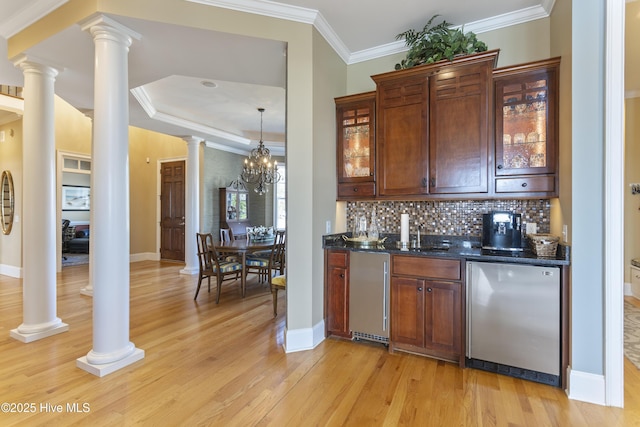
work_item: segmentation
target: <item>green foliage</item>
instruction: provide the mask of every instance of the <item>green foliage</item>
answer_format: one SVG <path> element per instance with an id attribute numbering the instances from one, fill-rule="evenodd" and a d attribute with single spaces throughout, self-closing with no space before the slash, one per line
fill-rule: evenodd
<path id="1" fill-rule="evenodd" d="M 464 33 L 462 29 L 454 29 L 450 28 L 452 24 L 444 21 L 439 24 L 432 26 L 433 21 L 440 15 L 434 15 L 426 24 L 421 31 L 416 31 L 411 29 L 397 35 L 396 39 L 404 38 L 406 44 L 409 48 L 406 57 L 400 63 L 395 65 L 395 70 L 410 68 L 419 65 L 433 63 L 447 58 L 450 62 L 456 55 L 465 54 L 487 51 L 487 45 L 483 42 L 478 40 L 476 36 L 473 32 Z"/>

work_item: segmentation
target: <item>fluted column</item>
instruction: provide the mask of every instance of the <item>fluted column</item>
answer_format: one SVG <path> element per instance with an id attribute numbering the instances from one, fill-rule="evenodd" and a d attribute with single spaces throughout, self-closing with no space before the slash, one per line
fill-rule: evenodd
<path id="1" fill-rule="evenodd" d="M 54 84 L 58 71 L 52 67 L 35 61 L 23 55 L 15 64 L 23 70 L 24 77 L 23 154 L 22 230 L 23 266 L 23 324 L 10 331 L 10 336 L 23 342 L 29 342 L 67 331 L 69 327 L 56 316 L 56 265 L 58 253 L 56 236 L 60 229 L 56 222 L 55 128 L 54 123 Z"/>
<path id="2" fill-rule="evenodd" d="M 93 37 L 95 49 L 94 116 L 92 151 L 91 195 L 92 199 L 91 215 L 92 243 L 90 254 L 93 284 L 93 347 L 86 356 L 77 359 L 77 366 L 97 376 L 104 376 L 143 358 L 144 351 L 136 348 L 129 340 L 130 264 L 130 231 L 128 142 L 128 53 L 134 32 L 106 17 L 99 16 L 84 23 L 83 29 L 89 31 Z"/>
<path id="3" fill-rule="evenodd" d="M 200 147 L 201 139 L 193 137 L 184 138 L 187 144 L 188 152 L 186 167 L 187 172 L 186 181 L 185 214 L 185 268 L 179 272 L 183 274 L 197 274 L 199 271 L 199 265 L 197 257 L 197 247 L 195 235 L 199 230 L 199 179 Z"/>

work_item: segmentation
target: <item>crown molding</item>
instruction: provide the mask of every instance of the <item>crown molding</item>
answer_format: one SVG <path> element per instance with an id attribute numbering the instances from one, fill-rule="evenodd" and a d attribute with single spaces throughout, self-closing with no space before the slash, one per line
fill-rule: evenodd
<path id="1" fill-rule="evenodd" d="M 318 10 L 289 5 L 267 0 L 183 0 L 189 2 L 256 14 L 303 23 L 312 24 L 341 58 L 345 63 L 349 65 L 407 51 L 404 41 L 398 41 L 368 49 L 355 52 L 350 52 L 346 46 Z M 481 20 L 468 23 L 455 28 L 462 28 L 466 31 L 471 31 L 477 34 L 539 19 L 549 17 L 556 0 L 541 0 L 541 5 L 531 7 Z"/>
<path id="2" fill-rule="evenodd" d="M 199 123 L 178 117 L 159 111 L 155 107 L 144 87 L 138 87 L 130 90 L 133 95 L 150 118 L 156 120 L 169 124 L 186 128 L 212 137 L 245 145 L 249 145 L 252 140 Z"/>
<path id="3" fill-rule="evenodd" d="M 458 27 L 459 28 L 464 28 L 465 32 L 470 31 L 478 34 L 536 20 L 549 17 L 550 13 L 542 6 L 534 6 L 485 19 L 468 23 Z"/>
<path id="4" fill-rule="evenodd" d="M 40 1 L 28 3 L 27 7 L 21 9 L 9 17 L 5 17 L 3 18 L 5 22 L 0 27 L 0 35 L 6 39 L 11 37 L 30 25 L 47 15 L 68 1 L 69 0 L 38 0 Z"/>
<path id="5" fill-rule="evenodd" d="M 465 32 L 470 31 L 479 34 L 539 19 L 545 18 L 549 16 L 556 0 L 545 0 L 541 6 L 535 6 L 477 21 L 454 27 L 452 28 L 463 28 Z M 408 50 L 403 40 L 394 42 L 350 54 L 347 63 L 349 65 L 390 55 L 405 52 Z"/>
<path id="6" fill-rule="evenodd" d="M 350 52 L 346 46 L 332 28 L 321 13 L 317 10 L 275 2 L 267 0 L 184 0 L 184 1 L 217 7 L 260 15 L 313 25 L 345 63 L 348 63 Z"/>

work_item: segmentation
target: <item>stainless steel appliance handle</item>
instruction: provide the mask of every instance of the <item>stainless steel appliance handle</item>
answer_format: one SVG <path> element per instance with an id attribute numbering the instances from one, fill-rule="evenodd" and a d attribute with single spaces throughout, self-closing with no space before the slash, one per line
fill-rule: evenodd
<path id="1" fill-rule="evenodd" d="M 465 301 L 467 310 L 466 323 L 466 332 L 467 344 L 465 353 L 468 358 L 471 358 L 471 339 L 472 309 L 470 301 L 470 295 L 472 287 L 472 272 L 473 262 L 467 263 L 466 290 L 465 295 L 466 301 Z"/>
<path id="2" fill-rule="evenodd" d="M 387 296 L 388 288 L 388 262 L 384 260 L 383 267 L 383 302 L 382 306 L 383 312 L 383 317 L 382 315 L 383 321 L 382 330 L 385 331 L 387 330 L 387 325 L 388 321 L 387 316 L 387 302 L 388 294 Z"/>

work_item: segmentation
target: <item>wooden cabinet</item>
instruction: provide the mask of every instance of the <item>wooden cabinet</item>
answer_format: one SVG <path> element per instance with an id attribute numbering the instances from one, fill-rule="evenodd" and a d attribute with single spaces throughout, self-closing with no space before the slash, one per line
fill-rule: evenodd
<path id="1" fill-rule="evenodd" d="M 494 50 L 455 59 L 371 76 L 376 83 L 375 102 L 370 99 L 374 92 L 336 99 L 338 126 L 338 199 L 399 199 L 408 200 L 465 198 L 476 199 L 511 198 L 549 198 L 558 196 L 558 124 L 559 58 L 495 69 L 498 51 Z M 361 123 L 369 123 L 368 131 L 369 157 L 351 159 L 355 138 L 360 108 L 367 110 L 375 107 L 375 113 Z M 369 135 L 375 128 L 375 141 Z"/>
<path id="2" fill-rule="evenodd" d="M 380 197 L 440 195 L 472 193 L 486 193 L 488 189 L 488 146 L 490 137 L 491 91 L 492 72 L 497 59 L 498 51 L 490 51 L 436 64 L 428 65 L 372 76 L 377 86 L 377 121 L 378 151 L 376 188 Z"/>
<path id="3" fill-rule="evenodd" d="M 349 326 L 349 251 L 343 250 L 325 250 L 325 320 L 326 336 L 333 335 L 350 338 L 351 334 Z"/>
<path id="4" fill-rule="evenodd" d="M 403 74 L 391 74 L 376 80 L 377 86 L 377 140 L 379 152 L 377 162 L 378 175 L 377 180 L 377 194 L 382 197 L 428 194 L 428 119 L 429 73 L 424 71 L 407 77 Z"/>
<path id="5" fill-rule="evenodd" d="M 462 305 L 462 294 L 463 290 L 461 261 L 456 259 L 444 259 L 397 255 L 393 255 L 391 265 L 391 349 L 423 354 L 460 363 L 463 361 Z"/>
<path id="6" fill-rule="evenodd" d="M 248 213 L 249 206 L 248 199 L 248 192 L 245 186 L 239 181 L 234 181 L 227 187 L 219 189 L 219 210 L 220 220 L 219 225 L 221 229 L 226 228 L 230 229 L 235 237 L 246 236 L 246 227 L 250 225 Z"/>
<path id="7" fill-rule="evenodd" d="M 512 197 L 553 197 L 558 195 L 558 83 L 560 58 L 547 60 L 494 70 L 495 102 L 495 190 L 497 194 L 509 193 Z"/>
<path id="8" fill-rule="evenodd" d="M 375 92 L 361 94 L 336 98 L 337 148 L 337 162 L 338 200 L 375 197 Z"/>
<path id="9" fill-rule="evenodd" d="M 429 165 L 430 175 L 429 190 L 430 194 L 484 193 L 488 192 L 488 151 L 490 136 L 491 92 L 492 92 L 491 77 L 496 57 L 489 56 L 469 62 L 440 68 L 431 79 L 430 90 L 430 106 Z"/>

